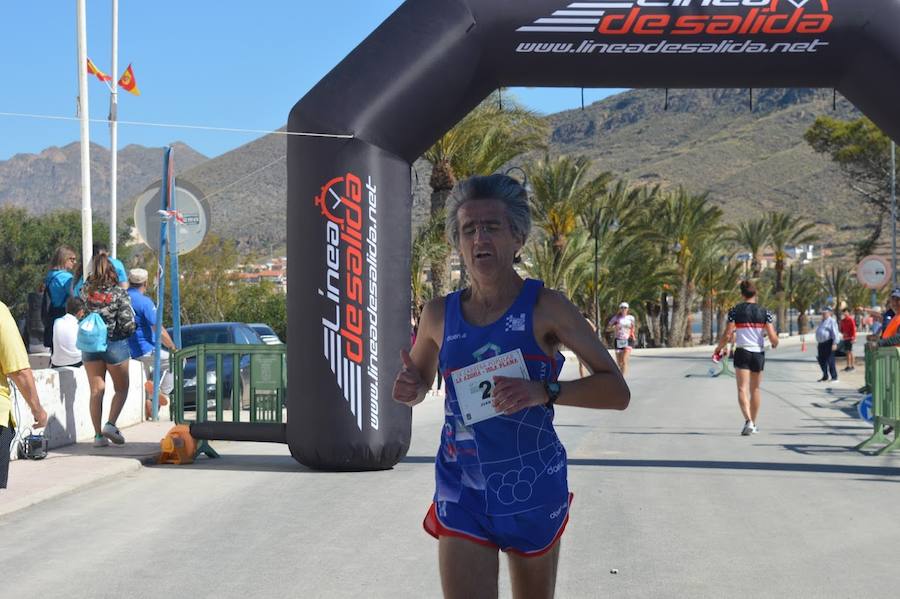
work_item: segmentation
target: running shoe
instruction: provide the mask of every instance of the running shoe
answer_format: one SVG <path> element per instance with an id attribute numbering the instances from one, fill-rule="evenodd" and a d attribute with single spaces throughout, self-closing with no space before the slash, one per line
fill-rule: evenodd
<path id="1" fill-rule="evenodd" d="M 840 382 L 839 378 L 835 378 L 831 379 L 831 382 L 836 383 Z"/>
<path id="2" fill-rule="evenodd" d="M 741 433 L 742 436 L 749 436 L 755 432 L 755 426 L 750 420 L 746 421 Z"/>
<path id="3" fill-rule="evenodd" d="M 124 437 L 119 430 L 114 424 L 107 422 L 100 431 L 102 435 L 117 445 L 121 445 L 125 443 Z"/>
<path id="4" fill-rule="evenodd" d="M 827 376 L 823 376 L 823 377 L 817 380 L 817 382 L 824 382 L 828 381 L 828 377 Z"/>
<path id="5" fill-rule="evenodd" d="M 93 443 L 93 447 L 107 447 L 109 444 L 109 440 L 102 435 L 95 435 Z"/>

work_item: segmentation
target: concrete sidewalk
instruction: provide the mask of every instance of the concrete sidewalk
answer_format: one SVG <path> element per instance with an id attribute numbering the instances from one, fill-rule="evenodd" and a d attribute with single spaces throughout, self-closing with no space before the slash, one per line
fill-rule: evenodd
<path id="1" fill-rule="evenodd" d="M 91 442 L 78 443 L 51 450 L 44 460 L 14 460 L 10 465 L 8 489 L 0 491 L 0 517 L 47 500 L 68 494 L 115 477 L 139 470 L 143 465 L 155 463 L 159 455 L 159 442 L 174 424 L 169 421 L 143 423 L 122 429 L 127 442 L 121 446 L 110 445 L 102 448 L 94 448 Z"/>

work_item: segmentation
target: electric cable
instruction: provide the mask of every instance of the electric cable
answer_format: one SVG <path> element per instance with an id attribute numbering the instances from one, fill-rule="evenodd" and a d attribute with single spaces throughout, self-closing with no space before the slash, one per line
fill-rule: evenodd
<path id="1" fill-rule="evenodd" d="M 131 121 L 117 120 L 117 124 L 124 125 L 200 130 L 228 132 L 283 135 L 288 136 L 298 136 L 343 139 L 355 139 L 355 134 L 334 134 L 310 132 L 299 132 L 275 130 L 266 130 L 209 126 L 185 124 L 161 123 L 142 121 Z M 45 115 L 28 113 L 6 112 L 0 111 L 0 116 L 40 119 L 47 120 L 80 121 L 80 117 L 70 117 L 54 115 Z M 110 120 L 89 118 L 90 123 L 108 124 Z"/>

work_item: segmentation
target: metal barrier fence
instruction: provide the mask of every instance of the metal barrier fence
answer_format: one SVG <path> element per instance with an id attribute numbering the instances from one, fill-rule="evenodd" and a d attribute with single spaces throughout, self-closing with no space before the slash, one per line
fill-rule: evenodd
<path id="1" fill-rule="evenodd" d="M 172 357 L 174 384 L 172 407 L 172 418 L 178 424 L 190 424 L 193 432 L 196 425 L 206 431 L 213 430 L 222 432 L 223 436 L 210 438 L 231 438 L 230 434 L 237 430 L 245 437 L 254 437 L 254 426 L 259 426 L 260 440 L 269 440 L 273 424 L 282 426 L 286 419 L 286 345 L 204 344 L 178 350 Z M 202 452 L 212 457 L 216 455 L 204 439 L 198 447 L 198 453 Z M 193 419 L 187 416 L 193 411 Z"/>
<path id="2" fill-rule="evenodd" d="M 866 392 L 872 393 L 874 389 L 875 356 L 876 352 L 872 350 L 867 346 L 865 346 L 864 360 L 865 374 L 865 384 L 867 388 Z"/>
<path id="3" fill-rule="evenodd" d="M 874 443 L 882 443 L 887 444 L 875 452 L 876 456 L 886 452 L 900 449 L 900 348 L 894 347 L 885 347 L 875 351 L 867 350 L 866 359 L 866 380 L 870 387 L 872 395 L 874 422 L 873 435 L 855 448 L 860 450 Z M 884 432 L 884 426 L 893 426 L 893 442 Z M 869 371 L 871 363 L 871 376 Z"/>

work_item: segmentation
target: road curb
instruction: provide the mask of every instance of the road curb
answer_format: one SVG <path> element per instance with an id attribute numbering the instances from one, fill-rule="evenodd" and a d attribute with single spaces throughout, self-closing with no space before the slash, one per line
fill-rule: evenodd
<path id="1" fill-rule="evenodd" d="M 13 494 L 15 489 L 5 491 L 1 493 L 13 495 L 11 499 L 2 495 L 3 500 L 0 504 L 0 519 L 32 506 L 77 492 L 87 487 L 101 483 L 139 470 L 150 463 L 155 463 L 157 458 L 148 456 L 137 458 L 109 458 L 108 463 L 103 465 L 103 468 L 89 473 L 85 473 L 50 487 L 31 492 Z M 72 460 L 78 457 L 67 457 L 47 458 L 51 460 Z M 13 479 L 12 484 L 17 483 Z"/>

